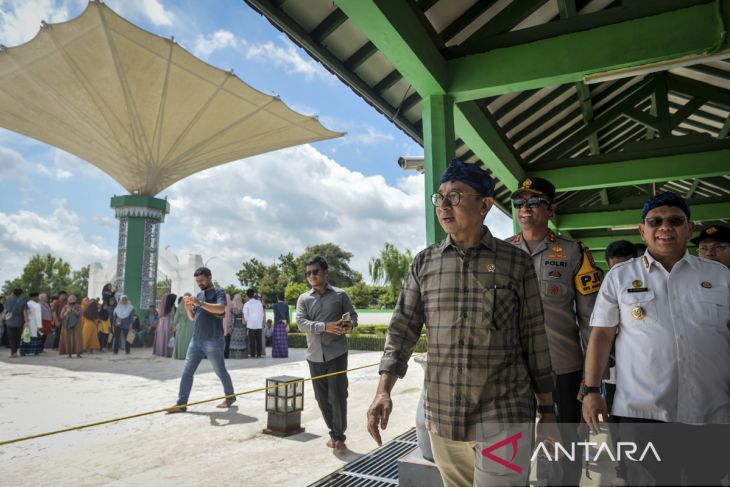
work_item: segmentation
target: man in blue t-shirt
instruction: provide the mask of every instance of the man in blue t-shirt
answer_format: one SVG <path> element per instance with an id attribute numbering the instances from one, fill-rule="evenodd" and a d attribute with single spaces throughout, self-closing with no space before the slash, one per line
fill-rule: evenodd
<path id="1" fill-rule="evenodd" d="M 211 271 L 205 267 L 200 267 L 193 273 L 197 284 L 201 290 L 196 297 L 188 296 L 184 297 L 184 306 L 189 319 L 194 321 L 193 335 L 187 351 L 183 373 L 181 380 L 177 405 L 166 410 L 168 414 L 183 412 L 187 409 L 181 406 L 187 404 L 193 381 L 194 374 L 202 359 L 207 356 L 222 383 L 226 397 L 217 407 L 222 408 L 229 408 L 236 400 L 230 375 L 226 369 L 224 359 L 225 340 L 222 320 L 224 316 L 227 302 L 224 290 L 213 286 Z"/>

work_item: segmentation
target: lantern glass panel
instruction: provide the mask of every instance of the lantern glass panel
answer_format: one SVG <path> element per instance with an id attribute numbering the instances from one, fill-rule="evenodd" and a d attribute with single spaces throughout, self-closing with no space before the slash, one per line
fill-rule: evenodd
<path id="1" fill-rule="evenodd" d="M 267 396 L 266 401 L 266 411 L 274 412 L 275 410 L 275 398 L 272 396 Z"/>
<path id="2" fill-rule="evenodd" d="M 303 409 L 303 397 L 302 395 L 298 395 L 295 399 L 295 411 L 302 411 Z"/>
<path id="3" fill-rule="evenodd" d="M 276 405 L 276 412 L 286 412 L 286 399 L 282 398 L 277 398 Z"/>

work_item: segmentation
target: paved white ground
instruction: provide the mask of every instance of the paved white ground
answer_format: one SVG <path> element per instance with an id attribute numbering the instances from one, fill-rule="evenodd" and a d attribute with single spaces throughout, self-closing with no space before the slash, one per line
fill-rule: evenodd
<path id="1" fill-rule="evenodd" d="M 377 384 L 377 365 L 350 373 L 348 445 L 351 451 L 339 459 L 325 445 L 329 435 L 316 405 L 310 382 L 305 383 L 305 408 L 301 421 L 307 432 L 287 438 L 276 438 L 262 433 L 266 423 L 263 391 L 239 397 L 238 402 L 228 411 L 215 409 L 215 402 L 190 408 L 188 413 L 172 415 L 157 414 L 0 447 L 0 485 L 113 486 L 204 485 L 306 486 L 376 447 L 365 428 L 365 414 Z M 0 352 L 0 441 L 166 407 L 175 403 L 183 361 L 153 356 L 150 349 L 134 349 L 130 356 L 96 353 L 80 359 L 61 357 L 51 351 L 38 356 L 9 360 L 9 350 L 2 348 Z M 226 360 L 237 392 L 265 386 L 265 378 L 280 375 L 310 377 L 303 349 L 291 349 L 289 359 L 262 359 Z M 422 368 L 411 360 L 407 377 L 398 382 L 393 394 L 394 409 L 384 442 L 415 426 L 415 412 L 423 380 Z M 222 389 L 208 361 L 204 360 L 197 372 L 190 401 L 222 396 Z M 584 476 L 580 485 L 606 485 L 612 477 L 612 465 L 591 465 L 591 480 Z M 378 363 L 381 352 L 350 351 L 349 368 Z M 535 469 L 531 481 L 535 484 Z"/>
<path id="2" fill-rule="evenodd" d="M 351 451 L 345 458 L 336 458 L 325 445 L 328 435 L 308 381 L 305 391 L 305 409 L 301 417 L 306 433 L 282 439 L 262 434 L 266 421 L 263 391 L 241 397 L 229 411 L 215 409 L 215 402 L 194 407 L 188 413 L 169 416 L 159 414 L 0 447 L 0 484 L 17 486 L 46 484 L 82 486 L 217 485 L 304 486 L 336 470 L 352 459 L 376 447 L 365 428 L 365 413 L 374 393 L 378 376 L 375 366 L 350 373 L 348 445 Z M 183 361 L 154 357 L 149 350 L 134 349 L 129 356 L 97 353 L 69 359 L 48 351 L 40 356 L 9 360 L 9 350 L 2 348 L 0 352 L 0 441 L 174 405 Z M 226 360 L 237 392 L 264 386 L 266 377 L 281 375 L 310 377 L 303 349 L 290 349 L 290 359 Z M 395 410 L 383 440 L 388 440 L 414 426 L 415 411 L 423 379 L 422 368 L 412 362 L 407 377 L 398 383 L 394 392 Z M 209 363 L 203 360 L 196 376 L 190 401 L 221 396 L 223 391 Z M 381 353 L 350 351 L 350 368 L 379 362 Z"/>

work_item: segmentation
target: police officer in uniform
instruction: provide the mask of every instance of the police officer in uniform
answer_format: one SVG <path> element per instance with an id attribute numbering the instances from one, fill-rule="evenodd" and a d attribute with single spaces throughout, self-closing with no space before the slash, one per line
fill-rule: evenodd
<path id="1" fill-rule="evenodd" d="M 555 186 L 543 178 L 526 178 L 512 195 L 512 200 L 522 232 L 506 240 L 531 255 L 539 281 L 544 310 L 545 324 L 556 386 L 553 394 L 563 443 L 580 442 L 576 428 L 581 419 L 581 405 L 577 398 L 580 392 L 583 375 L 583 352 L 588 342 L 590 317 L 602 279 L 602 271 L 596 267 L 589 250 L 579 243 L 557 235 L 548 228 L 548 222 L 555 214 L 557 206 L 554 202 Z M 550 485 L 578 485 L 581 477 L 581 462 L 562 459 L 558 468 L 552 464 L 538 464 L 538 479 Z M 549 472 L 542 471 L 547 466 L 551 467 Z"/>

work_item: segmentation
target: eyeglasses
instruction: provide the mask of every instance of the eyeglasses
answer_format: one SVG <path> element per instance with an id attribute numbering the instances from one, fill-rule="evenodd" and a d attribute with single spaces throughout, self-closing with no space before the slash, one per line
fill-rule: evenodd
<path id="1" fill-rule="evenodd" d="M 439 193 L 434 193 L 431 197 L 432 204 L 436 207 L 441 207 L 446 199 L 449 205 L 454 207 L 459 205 L 461 200 L 464 195 L 472 195 L 476 196 L 483 197 L 484 195 L 477 193 L 468 193 L 456 190 L 448 192 L 446 195 Z"/>
<path id="2" fill-rule="evenodd" d="M 666 218 L 658 217 L 645 218 L 645 223 L 650 227 L 654 228 L 658 228 L 662 226 L 666 222 L 670 226 L 674 227 L 678 227 L 684 225 L 687 221 L 685 217 L 681 216 L 671 216 Z"/>
<path id="3" fill-rule="evenodd" d="M 551 202 L 543 198 L 536 197 L 532 197 L 528 199 L 520 198 L 515 198 L 513 201 L 513 207 L 516 209 L 520 209 L 526 206 L 531 209 L 538 208 L 540 204 L 544 203 L 549 206 Z"/>
<path id="4" fill-rule="evenodd" d="M 709 253 L 715 254 L 724 250 L 730 248 L 730 244 L 714 244 L 716 245 L 699 246 L 697 251 L 701 254 L 711 254 Z"/>
<path id="5" fill-rule="evenodd" d="M 305 271 L 305 277 L 310 277 L 310 275 L 317 276 L 319 275 L 320 269 L 314 269 L 316 270 Z"/>

